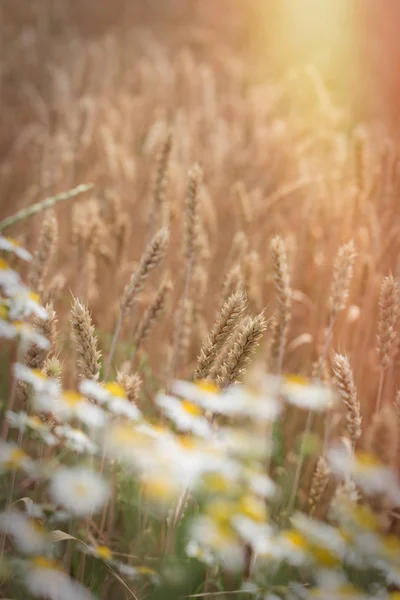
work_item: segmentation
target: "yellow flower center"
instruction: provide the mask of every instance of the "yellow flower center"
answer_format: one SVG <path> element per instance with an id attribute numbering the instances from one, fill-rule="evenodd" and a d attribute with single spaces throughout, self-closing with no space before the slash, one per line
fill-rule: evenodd
<path id="1" fill-rule="evenodd" d="M 341 562 L 338 557 L 328 549 L 322 547 L 316 546 L 311 547 L 311 553 L 315 559 L 321 566 L 329 568 L 336 566 Z"/>
<path id="2" fill-rule="evenodd" d="M 20 246 L 17 241 L 14 238 L 6 236 L 5 235 L 5 240 L 6 238 L 7 242 L 10 242 L 11 246 L 14 246 L 14 248 L 19 248 Z"/>
<path id="3" fill-rule="evenodd" d="M 137 572 L 143 575 L 152 575 L 155 573 L 154 569 L 151 568 L 147 566 L 140 566 L 138 567 L 137 568 Z"/>
<path id="4" fill-rule="evenodd" d="M 176 495 L 177 490 L 173 486 L 171 481 L 165 478 L 152 478 L 145 481 L 143 486 L 143 490 L 144 494 L 149 500 L 163 503 L 171 501 Z"/>
<path id="5" fill-rule="evenodd" d="M 55 570 L 62 570 L 61 566 L 56 560 L 52 559 L 42 556 L 37 556 L 32 559 L 32 563 L 35 567 L 39 568 Z"/>
<path id="6" fill-rule="evenodd" d="M 195 449 L 196 445 L 195 439 L 188 435 L 178 435 L 177 438 L 179 442 L 185 449 L 190 450 Z"/>
<path id="7" fill-rule="evenodd" d="M 306 386 L 309 385 L 309 380 L 304 376 L 296 374 L 290 374 L 286 376 L 285 376 L 284 380 L 287 384 L 292 385 Z"/>
<path id="8" fill-rule="evenodd" d="M 9 270 L 9 265 L 5 259 L 0 258 L 0 270 Z"/>
<path id="9" fill-rule="evenodd" d="M 246 496 L 241 498 L 239 504 L 239 512 L 246 515 L 253 520 L 257 522 L 264 522 L 267 517 L 267 512 L 264 503 L 258 499 L 254 497 L 250 496 Z"/>
<path id="10" fill-rule="evenodd" d="M 104 389 L 110 393 L 113 396 L 125 398 L 126 394 L 125 390 L 121 385 L 116 382 L 109 382 L 105 384 L 104 385 Z"/>
<path id="11" fill-rule="evenodd" d="M 34 376 L 42 380 L 44 380 L 46 379 L 46 375 L 41 371 L 38 369 L 32 369 L 31 371 Z"/>
<path id="12" fill-rule="evenodd" d="M 371 509 L 366 506 L 358 506 L 354 509 L 353 513 L 356 523 L 363 528 L 373 531 L 377 531 L 380 529 L 378 520 L 374 513 L 373 513 Z"/>
<path id="13" fill-rule="evenodd" d="M 360 471 L 370 470 L 371 469 L 382 468 L 382 463 L 373 455 L 369 453 L 365 452 L 356 452 L 356 460 L 357 466 Z"/>
<path id="14" fill-rule="evenodd" d="M 294 530 L 287 530 L 284 534 L 284 538 L 292 545 L 301 550 L 307 550 L 308 548 L 308 543 L 306 539 L 303 535 L 298 532 Z"/>
<path id="15" fill-rule="evenodd" d="M 229 492 L 230 486 L 228 482 L 221 474 L 217 473 L 206 473 L 203 477 L 203 484 L 205 488 L 209 491 L 220 492 L 220 493 Z"/>
<path id="16" fill-rule="evenodd" d="M 4 303 L 0 303 L 0 318 L 4 320 L 6 320 L 8 317 L 9 313 L 9 309 Z"/>
<path id="17" fill-rule="evenodd" d="M 83 483 L 76 483 L 73 487 L 73 489 L 77 497 L 81 498 L 85 498 L 88 494 L 88 490 L 87 486 Z"/>
<path id="18" fill-rule="evenodd" d="M 201 390 L 206 392 L 218 394 L 220 391 L 220 389 L 218 385 L 210 381 L 204 380 L 200 380 L 195 382 L 196 387 L 197 387 Z"/>
<path id="19" fill-rule="evenodd" d="M 63 398 L 67 405 L 71 407 L 75 406 L 82 400 L 82 396 L 78 393 L 73 391 L 65 391 L 63 394 Z"/>
<path id="20" fill-rule="evenodd" d="M 40 299 L 38 294 L 34 292 L 30 291 L 32 292 L 29 292 L 29 299 L 33 301 L 38 304 L 40 303 Z"/>
<path id="21" fill-rule="evenodd" d="M 21 462 L 27 457 L 26 453 L 20 448 L 16 448 L 11 451 L 8 461 L 6 461 L 5 466 L 11 469 L 16 469 L 20 467 L 21 466 Z"/>
<path id="22" fill-rule="evenodd" d="M 96 555 L 100 558 L 106 561 L 108 561 L 112 559 L 112 553 L 110 549 L 106 546 L 104 545 L 100 545 L 96 547 Z"/>
<path id="23" fill-rule="evenodd" d="M 188 413 L 194 416 L 200 416 L 202 413 L 201 409 L 195 404 L 187 400 L 183 400 L 181 403 L 182 408 Z"/>
<path id="24" fill-rule="evenodd" d="M 221 524 L 228 523 L 237 513 L 237 506 L 232 502 L 220 499 L 217 499 L 211 502 L 210 502 L 207 508 L 207 513 L 212 519 Z"/>

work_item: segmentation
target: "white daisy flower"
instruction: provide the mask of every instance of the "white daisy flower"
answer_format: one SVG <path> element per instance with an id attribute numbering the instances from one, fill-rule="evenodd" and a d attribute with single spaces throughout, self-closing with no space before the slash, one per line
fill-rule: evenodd
<path id="1" fill-rule="evenodd" d="M 32 431 L 40 437 L 47 445 L 52 446 L 56 445 L 58 441 L 56 437 L 52 434 L 48 425 L 44 423 L 36 416 L 31 416 L 23 411 L 17 413 L 12 411 L 7 411 L 6 416 L 7 420 L 12 428 L 17 428 L 22 431 L 28 429 Z"/>
<path id="2" fill-rule="evenodd" d="M 107 404 L 108 410 L 113 414 L 117 416 L 122 416 L 134 421 L 139 420 L 142 416 L 140 411 L 135 405 L 124 398 L 112 398 Z"/>
<path id="3" fill-rule="evenodd" d="M 296 513 L 291 520 L 293 525 L 302 535 L 313 543 L 321 547 L 325 548 L 334 553 L 341 558 L 344 556 L 346 549 L 346 543 L 345 539 L 338 529 L 327 524 L 308 517 L 301 513 Z"/>
<path id="4" fill-rule="evenodd" d="M 29 317 L 33 314 L 40 319 L 44 320 L 48 318 L 48 314 L 44 307 L 40 304 L 38 295 L 25 287 L 22 287 L 13 294 L 9 314 L 11 320 L 21 320 Z"/>
<path id="5" fill-rule="evenodd" d="M 269 478 L 266 474 L 251 470 L 245 470 L 245 477 L 251 490 L 255 494 L 264 498 L 271 498 L 276 495 L 277 491 L 277 487 L 271 478 Z"/>
<path id="6" fill-rule="evenodd" d="M 6 295 L 11 295 L 23 286 L 20 277 L 17 272 L 10 268 L 9 264 L 5 260 L 0 257 L 0 286 L 3 290 Z"/>
<path id="7" fill-rule="evenodd" d="M 141 577 L 146 577 L 150 579 L 155 584 L 159 582 L 160 578 L 158 574 L 155 570 L 150 567 L 144 565 L 140 566 L 132 566 L 122 562 L 118 561 L 114 561 L 113 565 L 117 568 L 121 575 L 125 576 L 129 579 L 135 579 Z"/>
<path id="8" fill-rule="evenodd" d="M 275 420 L 281 411 L 281 407 L 276 398 L 261 391 L 257 390 L 253 390 L 241 384 L 233 384 L 221 393 L 217 400 L 212 402 L 203 403 L 204 408 L 216 414 L 225 415 L 235 417 L 247 417 L 258 421 L 271 422 Z"/>
<path id="9" fill-rule="evenodd" d="M 384 494 L 395 502 L 400 502 L 400 490 L 395 473 L 391 469 L 387 467 L 371 454 L 363 452 L 352 453 L 343 446 L 341 447 L 334 447 L 329 450 L 327 457 L 329 461 L 332 472 L 346 479 L 351 477 L 358 486 L 363 489 L 366 494 Z"/>
<path id="10" fill-rule="evenodd" d="M 182 380 L 176 380 L 172 382 L 171 389 L 172 393 L 180 397 L 185 398 L 197 404 L 204 406 L 209 403 L 213 404 L 218 401 L 221 391 L 217 385 L 208 381 L 199 381 L 192 383 Z"/>
<path id="11" fill-rule="evenodd" d="M 78 453 L 96 454 L 98 450 L 97 446 L 90 439 L 83 431 L 72 427 L 66 424 L 55 427 L 54 432 L 59 438 L 63 438 L 64 444 L 70 449 Z"/>
<path id="12" fill-rule="evenodd" d="M 162 408 L 166 414 L 175 424 L 180 431 L 191 432 L 200 437 L 208 437 L 212 434 L 212 429 L 208 421 L 203 415 L 202 409 L 197 405 L 187 400 L 180 400 L 172 396 L 165 394 L 159 394 L 156 399 L 158 406 Z"/>
<path id="13" fill-rule="evenodd" d="M 57 395 L 53 396 L 49 394 L 36 393 L 32 400 L 33 407 L 37 411 L 51 412 L 61 421 L 67 421 L 76 418 L 86 425 L 91 428 L 100 428 L 105 426 L 107 416 L 102 408 L 92 404 L 81 395 L 73 391 L 62 391 Z"/>
<path id="14" fill-rule="evenodd" d="M 86 379 L 81 381 L 79 385 L 79 391 L 84 395 L 95 400 L 100 404 L 105 404 L 110 402 L 111 400 L 116 399 L 126 398 L 126 392 L 122 386 L 115 382 L 110 382 L 103 384 L 95 382 L 96 381 Z"/>
<path id="15" fill-rule="evenodd" d="M 244 555 L 242 543 L 239 537 L 232 528 L 209 517 L 205 516 L 199 516 L 193 520 L 190 529 L 191 540 L 195 542 L 201 547 L 211 550 L 227 568 L 233 571 L 239 570 L 243 567 L 244 559 Z"/>
<path id="16" fill-rule="evenodd" d="M 39 348 L 46 349 L 50 348 L 50 343 L 48 339 L 36 331 L 30 324 L 19 321 L 10 322 L 0 319 L 0 338 L 9 339 L 19 338 L 23 350 L 27 349 L 31 345 L 37 345 Z"/>
<path id="17" fill-rule="evenodd" d="M 53 560 L 41 556 L 33 558 L 26 566 L 23 571 L 25 584 L 32 595 L 36 597 L 43 597 L 52 600 L 95 600 L 93 596 L 82 586 L 77 582 L 71 579 L 62 569 L 60 565 Z"/>
<path id="18" fill-rule="evenodd" d="M 33 519 L 26 516 L 22 513 L 16 510 L 9 510 L 0 514 L 0 530 L 8 535 L 21 553 L 28 554 L 44 554 L 49 547 L 50 541 L 47 531 Z"/>
<path id="19" fill-rule="evenodd" d="M 72 514 L 78 516 L 85 516 L 97 512 L 105 503 L 109 496 L 109 487 L 107 483 L 102 480 L 98 474 L 85 468 L 79 467 L 70 468 L 62 467 L 55 472 L 50 481 L 49 490 L 51 497 L 56 504 L 62 506 Z"/>
<path id="20" fill-rule="evenodd" d="M 0 234 L 0 249 L 5 251 L 14 253 L 17 256 L 23 260 L 28 261 L 32 260 L 32 255 L 25 249 L 13 238 L 4 236 Z"/>
<path id="21" fill-rule="evenodd" d="M 239 458 L 252 460 L 254 461 L 263 460 L 270 455 L 272 444 L 265 430 L 257 431 L 251 430 L 254 428 L 234 427 L 219 427 L 214 433 L 215 439 L 218 447 L 222 453 Z"/>
<path id="22" fill-rule="evenodd" d="M 35 467 L 35 463 L 19 446 L 14 443 L 11 443 L 0 441 L 0 474 L 12 470 L 21 470 L 27 473 L 32 473 Z"/>
<path id="23" fill-rule="evenodd" d="M 273 375 L 266 375 L 264 381 L 265 389 L 270 389 L 272 394 L 276 396 L 280 394 L 284 396 L 287 402 L 301 408 L 318 412 L 325 411 L 333 407 L 335 400 L 335 392 L 328 386 L 313 382 L 304 377 L 297 375 L 289 375 L 281 378 Z"/>
<path id="24" fill-rule="evenodd" d="M 248 543 L 256 554 L 268 554 L 272 551 L 275 541 L 272 536 L 273 531 L 272 527 L 265 523 L 259 523 L 246 516 L 238 515 L 233 518 L 232 522 L 235 529 L 244 541 Z"/>
<path id="25" fill-rule="evenodd" d="M 107 546 L 103 545 L 96 545 L 93 544 L 89 545 L 82 546 L 82 550 L 85 554 L 89 554 L 106 562 L 111 562 L 113 558 L 112 551 Z"/>

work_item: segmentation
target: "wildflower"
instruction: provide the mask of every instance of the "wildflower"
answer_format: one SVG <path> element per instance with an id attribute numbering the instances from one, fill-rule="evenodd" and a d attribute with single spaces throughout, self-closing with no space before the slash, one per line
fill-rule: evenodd
<path id="1" fill-rule="evenodd" d="M 278 534 L 273 545 L 273 549 L 271 552 L 271 557 L 288 562 L 291 566 L 300 566 L 310 562 L 310 553 L 309 555 L 310 546 L 309 541 L 299 532 L 294 529 L 287 529 Z"/>
<path id="2" fill-rule="evenodd" d="M 92 380 L 83 380 L 81 383 L 79 388 L 81 393 L 97 401 L 98 403 L 107 407 L 108 411 L 117 416 L 123 416 L 131 420 L 139 420 L 141 417 L 141 413 L 137 407 L 127 399 L 125 390 L 122 386 L 115 382 L 109 382 L 105 384 L 100 384 Z"/>
<path id="3" fill-rule="evenodd" d="M 27 429 L 35 433 L 43 441 L 49 446 L 53 446 L 57 444 L 57 438 L 52 434 L 48 425 L 42 421 L 36 416 L 32 416 L 23 411 L 19 412 L 7 411 L 6 418 L 10 425 L 10 427 L 17 428 L 21 431 Z"/>
<path id="4" fill-rule="evenodd" d="M 7 443 L 0 440 L 0 474 L 10 470 L 21 470 L 27 473 L 32 472 L 34 465 L 34 461 L 20 448 L 14 443 Z"/>
<path id="5" fill-rule="evenodd" d="M 71 513 L 77 516 L 85 516 L 97 512 L 104 504 L 107 500 L 109 495 L 109 487 L 94 471 L 79 467 L 70 468 L 62 467 L 55 472 L 51 479 L 49 490 L 52 498 L 55 503 L 62 506 Z"/>
<path id="6" fill-rule="evenodd" d="M 204 516 L 198 516 L 192 523 L 190 529 L 190 535 L 191 541 L 197 543 L 201 548 L 205 548 L 212 552 L 230 570 L 235 571 L 243 567 L 244 559 L 244 554 L 241 540 L 233 528 L 225 522 L 220 522 L 210 517 Z"/>
<path id="7" fill-rule="evenodd" d="M 20 552 L 27 554 L 40 554 L 45 552 L 49 545 L 49 538 L 45 529 L 35 520 L 26 516 L 22 513 L 16 510 L 9 510 L 0 514 L 0 530 L 12 538 L 13 542 Z"/>
<path id="8" fill-rule="evenodd" d="M 264 426 L 260 431 L 247 427 L 224 427 L 220 426 L 214 433 L 214 437 L 221 452 L 227 455 L 251 461 L 263 460 L 270 455 L 271 449 L 271 444 Z"/>
<path id="9" fill-rule="evenodd" d="M 345 539 L 339 530 L 336 528 L 306 516 L 306 515 L 297 512 L 291 519 L 293 525 L 297 531 L 317 547 L 326 549 L 335 554 L 336 558 L 344 556 L 346 545 Z"/>
<path id="10" fill-rule="evenodd" d="M 313 411 L 324 411 L 332 408 L 335 400 L 335 395 L 332 389 L 328 386 L 318 383 L 313 383 L 306 378 L 296 375 L 291 375 L 280 378 L 275 376 L 266 375 L 264 385 L 268 388 L 275 391 L 275 394 L 281 394 L 289 404 L 292 404 L 298 407 Z"/>
<path id="11" fill-rule="evenodd" d="M 275 543 L 272 535 L 273 531 L 272 527 L 265 523 L 259 523 L 248 517 L 239 515 L 233 518 L 232 523 L 236 531 L 245 542 L 251 546 L 255 554 L 268 555 L 273 552 L 274 544 Z"/>
<path id="12" fill-rule="evenodd" d="M 38 556 L 26 563 L 23 571 L 25 584 L 32 595 L 36 597 L 44 597 L 53 600 L 94 600 L 94 597 L 82 586 L 67 575 L 56 561 L 47 558 L 43 556 Z"/>
<path id="13" fill-rule="evenodd" d="M 106 421 L 106 413 L 99 407 L 92 404 L 79 394 L 73 391 L 62 391 L 58 394 L 54 396 L 35 393 L 32 403 L 36 411 L 52 412 L 60 421 L 67 421 L 76 418 L 89 427 L 94 428 L 103 427 Z"/>
<path id="14" fill-rule="evenodd" d="M 17 272 L 10 268 L 9 264 L 4 259 L 0 258 L 0 286 L 4 292 L 7 296 L 11 295 L 23 285 L 19 276 Z"/>
<path id="15" fill-rule="evenodd" d="M 84 547 L 84 552 L 89 554 L 106 562 L 111 562 L 113 557 L 112 552 L 107 546 L 103 545 L 90 545 Z"/>
<path id="16" fill-rule="evenodd" d="M 389 497 L 395 502 L 400 501 L 400 489 L 397 483 L 396 477 L 393 471 L 378 460 L 374 455 L 364 452 L 360 452 L 354 453 L 342 447 L 332 447 L 328 454 L 328 459 L 330 463 L 332 472 L 344 478 L 351 477 L 358 486 L 367 494 L 384 494 Z"/>
<path id="17" fill-rule="evenodd" d="M 157 404 L 164 410 L 167 415 L 176 425 L 180 431 L 188 432 L 189 431 L 200 437 L 209 437 L 211 434 L 211 427 L 207 420 L 203 415 L 202 409 L 197 405 L 187 400 L 180 400 L 172 396 L 164 394 L 159 394 L 156 400 Z"/>
<path id="18" fill-rule="evenodd" d="M 14 239 L 10 237 L 6 237 L 0 234 L 0 250 L 3 250 L 7 252 L 11 252 L 23 260 L 28 261 L 32 260 L 32 255 L 25 249 Z"/>
<path id="19" fill-rule="evenodd" d="M 22 352 L 30 346 L 34 344 L 40 348 L 45 350 L 50 347 L 50 343 L 48 339 L 36 331 L 30 324 L 17 321 L 10 322 L 0 319 L 0 338 L 9 339 L 19 339 L 22 347 L 21 350 Z"/>
<path id="20" fill-rule="evenodd" d="M 15 377 L 18 380 L 30 384 L 35 392 L 41 395 L 50 396 L 55 398 L 59 395 L 61 388 L 59 382 L 55 379 L 49 378 L 41 371 L 37 369 L 32 369 L 20 363 L 15 363 L 13 368 Z"/>
<path id="21" fill-rule="evenodd" d="M 159 582 L 159 576 L 155 570 L 150 567 L 144 565 L 142 566 L 132 566 L 122 562 L 116 561 L 115 560 L 114 565 L 119 571 L 123 575 L 129 579 L 135 579 L 139 577 L 146 577 L 150 579 L 155 584 Z"/>
<path id="22" fill-rule="evenodd" d="M 11 320 L 21 320 L 29 317 L 33 314 L 38 318 L 43 320 L 47 318 L 48 314 L 44 307 L 40 305 L 39 297 L 36 293 L 32 292 L 25 286 L 21 286 L 12 296 L 12 301 L 10 307 L 9 316 Z"/>
<path id="23" fill-rule="evenodd" d="M 78 453 L 97 454 L 97 447 L 83 431 L 72 427 L 67 424 L 65 424 L 54 427 L 54 434 L 63 440 L 66 447 Z"/>

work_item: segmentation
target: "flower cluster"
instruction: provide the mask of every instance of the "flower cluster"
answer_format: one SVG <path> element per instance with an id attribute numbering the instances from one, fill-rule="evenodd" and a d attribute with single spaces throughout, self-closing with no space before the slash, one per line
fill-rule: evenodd
<path id="1" fill-rule="evenodd" d="M 85 560 L 98 561 L 122 583 L 145 579 L 145 586 L 160 586 L 167 575 L 161 557 L 176 550 L 178 535 L 184 538 L 183 566 L 195 561 L 211 573 L 242 573 L 242 592 L 264 599 L 396 599 L 400 585 L 400 541 L 394 536 L 383 532 L 379 518 L 367 504 L 358 502 L 361 495 L 399 505 L 400 489 L 396 474 L 369 454 L 354 452 L 351 444 L 333 445 L 325 454 L 332 472 L 357 493 L 336 494 L 332 503 L 329 522 L 322 522 L 291 507 L 286 494 L 272 479 L 270 465 L 277 451 L 275 431 L 287 408 L 321 412 L 334 409 L 336 398 L 330 387 L 295 376 L 281 377 L 262 374 L 222 390 L 209 381 L 177 381 L 155 397 L 156 414 L 147 414 L 130 401 L 123 386 L 113 381 L 81 380 L 77 390 L 64 390 L 60 381 L 24 364 L 24 352 L 33 344 L 47 349 L 49 343 L 28 321 L 33 314 L 45 320 L 46 312 L 5 260 L 0 261 L 0 285 L 1 292 L 0 337 L 16 340 L 19 360 L 14 364 L 6 417 L 7 432 L 0 444 L 0 475 L 6 483 L 6 509 L 0 513 L 1 551 L 7 568 L 33 597 L 86 600 L 94 596 L 82 585 Z M 149 567 L 149 557 L 138 552 L 120 551 L 109 527 L 119 500 L 133 506 L 144 537 L 148 522 L 159 524 L 159 560 Z M 0 249 L 27 261 L 31 256 L 12 240 L 0 236 Z M 68 575 L 72 555 L 62 550 L 67 543 L 79 556 L 78 578 Z M 28 387 L 28 405 L 15 406 L 15 389 L 20 383 Z M 129 500 L 123 498 L 123 482 L 129 486 Z"/>

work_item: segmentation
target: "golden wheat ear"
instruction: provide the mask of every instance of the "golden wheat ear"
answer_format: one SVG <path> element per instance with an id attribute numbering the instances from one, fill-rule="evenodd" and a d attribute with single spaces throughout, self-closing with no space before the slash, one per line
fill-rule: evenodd
<path id="1" fill-rule="evenodd" d="M 94 332 L 94 327 L 89 310 L 76 298 L 74 298 L 71 313 L 71 323 L 77 354 L 77 361 L 78 373 L 80 378 L 91 379 L 97 381 L 100 375 L 100 369 L 101 353 L 98 349 L 98 342 Z"/>

